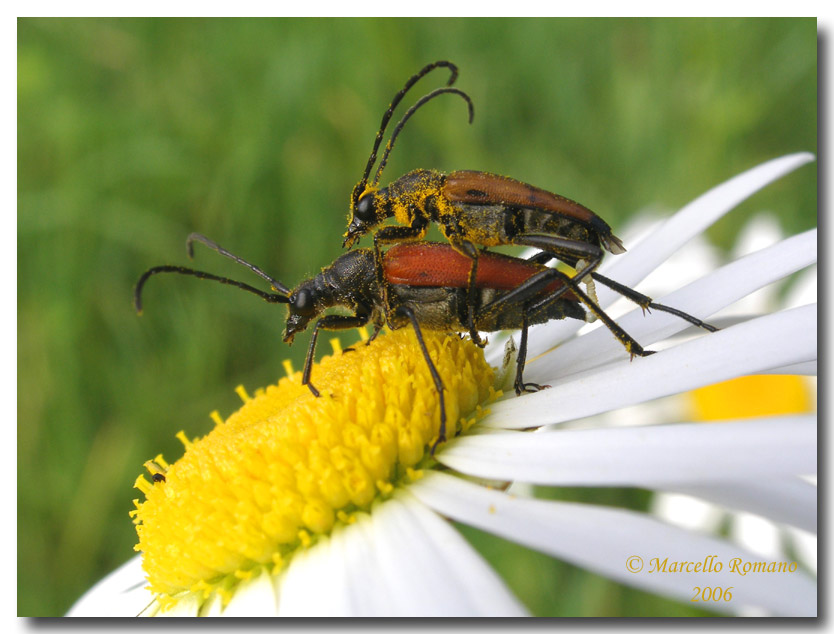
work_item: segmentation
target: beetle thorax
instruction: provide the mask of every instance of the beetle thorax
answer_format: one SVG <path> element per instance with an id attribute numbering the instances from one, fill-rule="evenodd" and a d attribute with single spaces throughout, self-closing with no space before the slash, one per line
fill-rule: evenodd
<path id="1" fill-rule="evenodd" d="M 386 204 L 388 217 L 393 215 L 399 224 L 406 225 L 412 225 L 415 218 L 419 216 L 430 217 L 434 215 L 435 205 L 441 194 L 441 190 L 444 180 L 444 175 L 434 170 L 421 170 L 411 171 L 389 185 Z"/>

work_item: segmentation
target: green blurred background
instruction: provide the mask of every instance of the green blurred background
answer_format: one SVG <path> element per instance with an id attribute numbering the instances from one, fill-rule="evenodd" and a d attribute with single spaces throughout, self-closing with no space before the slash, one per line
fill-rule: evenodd
<path id="1" fill-rule="evenodd" d="M 770 158 L 799 150 L 816 151 L 816 21 L 812 19 L 720 20 L 477 19 L 355 20 L 223 19 L 20 19 L 18 28 L 18 614 L 59 616 L 97 579 L 132 556 L 136 536 L 128 515 L 143 462 L 160 452 L 172 460 L 183 452 L 173 434 L 203 435 L 213 427 L 208 412 L 231 413 L 240 403 L 232 388 L 241 383 L 251 390 L 282 376 L 281 360 L 288 357 L 301 366 L 307 336 L 290 349 L 280 341 L 285 311 L 233 289 L 172 276 L 156 279 L 147 289 L 142 319 L 131 310 L 131 290 L 140 273 L 154 264 L 187 262 L 183 241 L 190 231 L 201 231 L 291 286 L 340 255 L 350 190 L 361 175 L 382 113 L 405 79 L 427 62 L 449 58 L 462 69 L 457 86 L 471 94 L 477 110 L 474 125 L 465 125 L 465 107 L 457 98 L 438 99 L 415 117 L 399 140 L 383 183 L 417 167 L 482 170 L 506 174 L 581 201 L 616 226 L 648 205 L 674 209 L 727 178 Z M 480 533 L 466 530 L 528 606 L 541 615 L 693 615 L 688 607 L 639 593 Z M 811 165 L 770 187 L 710 231 L 711 239 L 726 248 L 741 225 L 757 210 L 774 209 L 789 234 L 816 225 L 816 173 Z M 202 248 L 193 265 L 258 284 L 245 270 Z M 580 494 L 583 499 L 641 507 L 648 494 L 605 490 Z M 414 97 L 446 81 L 444 71 L 424 80 Z"/>

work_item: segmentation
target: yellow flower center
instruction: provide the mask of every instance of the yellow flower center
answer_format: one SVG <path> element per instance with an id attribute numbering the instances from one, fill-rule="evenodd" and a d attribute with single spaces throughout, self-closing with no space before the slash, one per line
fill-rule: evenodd
<path id="1" fill-rule="evenodd" d="M 313 397 L 298 371 L 249 397 L 239 388 L 245 404 L 225 421 L 213 413 L 217 425 L 207 436 L 190 441 L 180 432 L 185 448 L 184 456 L 170 466 L 160 457 L 146 463 L 152 482 L 140 476 L 136 485 L 147 497 L 133 512 L 150 589 L 164 600 L 184 592 L 227 592 L 230 586 L 265 564 L 276 572 L 298 547 L 306 547 L 331 530 L 337 522 L 350 523 L 354 511 L 367 510 L 375 499 L 389 495 L 397 485 L 419 476 L 419 469 L 433 463 L 428 449 L 438 436 L 440 416 L 438 395 L 412 328 L 404 328 L 324 359 L 314 367 L 311 378 L 322 397 Z M 485 362 L 481 350 L 467 339 L 425 332 L 425 343 L 444 383 L 448 438 L 466 430 L 481 413 L 479 404 L 494 396 L 492 369 Z"/>

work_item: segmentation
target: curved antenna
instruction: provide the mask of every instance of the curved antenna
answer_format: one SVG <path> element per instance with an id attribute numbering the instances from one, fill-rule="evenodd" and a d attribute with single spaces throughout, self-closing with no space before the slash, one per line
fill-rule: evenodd
<path id="1" fill-rule="evenodd" d="M 470 97 L 460 89 L 446 87 L 437 89 L 426 95 L 416 102 L 404 115 L 402 119 L 398 122 L 393 131 L 383 154 L 373 182 L 374 187 L 378 184 L 383 170 L 387 163 L 388 157 L 393 147 L 397 137 L 407 121 L 417 110 L 429 101 L 442 94 L 450 93 L 458 95 L 464 99 L 468 105 L 469 117 L 469 123 L 471 124 L 474 118 L 474 106 Z"/>
<path id="2" fill-rule="evenodd" d="M 134 291 L 134 305 L 137 313 L 142 314 L 142 309 L 141 294 L 144 286 L 148 279 L 155 274 L 164 273 L 177 273 L 187 275 L 191 275 L 201 279 L 206 279 L 237 287 L 241 289 L 257 295 L 269 303 L 289 303 L 289 299 L 285 295 L 277 294 L 267 293 L 242 282 L 223 277 L 218 276 L 205 272 L 183 267 L 171 265 L 162 265 L 150 269 L 143 274 L 138 281 Z"/>
<path id="3" fill-rule="evenodd" d="M 197 241 L 203 243 L 208 247 L 244 266 L 245 266 L 270 283 L 271 287 L 275 290 L 286 295 L 290 294 L 291 290 L 280 282 L 270 276 L 258 267 L 233 254 L 218 244 L 199 233 L 192 233 L 187 237 L 186 244 L 187 254 L 190 259 L 193 259 L 193 242 Z"/>
<path id="4" fill-rule="evenodd" d="M 376 160 L 379 147 L 386 128 L 393 114 L 393 111 L 413 85 L 424 76 L 436 68 L 443 67 L 447 68 L 452 72 L 446 86 L 451 86 L 456 81 L 458 73 L 458 67 L 449 61 L 439 60 L 426 66 L 408 80 L 403 87 L 394 97 L 389 107 L 383 115 L 380 127 L 375 139 L 372 151 L 360 183 L 359 191 L 364 190 L 364 187 L 367 183 L 370 172 Z"/>

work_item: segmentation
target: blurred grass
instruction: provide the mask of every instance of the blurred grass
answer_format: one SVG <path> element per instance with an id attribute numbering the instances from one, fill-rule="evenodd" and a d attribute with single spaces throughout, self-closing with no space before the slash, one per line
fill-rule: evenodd
<path id="1" fill-rule="evenodd" d="M 279 340 L 285 312 L 237 291 L 184 278 L 159 278 L 147 288 L 145 317 L 137 318 L 131 307 L 131 289 L 142 270 L 159 263 L 186 263 L 183 240 L 190 231 L 203 232 L 291 286 L 339 256 L 350 190 L 361 174 L 383 110 L 407 77 L 430 60 L 449 58 L 462 69 L 458 84 L 477 105 L 474 126 L 465 125 L 465 109 L 457 99 L 438 100 L 414 118 L 393 152 L 384 183 L 415 167 L 499 172 L 577 199 L 617 226 L 649 204 L 675 209 L 714 185 L 765 160 L 798 150 L 816 151 L 816 21 L 812 19 L 630 20 L 460 19 L 381 20 L 19 19 L 18 26 L 18 614 L 59 616 L 97 579 L 133 555 L 134 531 L 128 516 L 142 462 L 162 451 L 170 460 L 182 454 L 175 432 L 201 436 L 210 429 L 209 411 L 232 412 L 238 404 L 234 385 L 263 386 L 282 375 L 281 360 L 290 357 L 300 367 L 307 339 L 290 349 Z M 532 561 L 498 540 L 468 530 L 525 601 L 541 614 L 597 614 L 691 614 L 689 608 L 623 588 L 546 558 Z M 741 225 L 757 210 L 773 210 L 788 234 L 816 225 L 816 173 L 808 166 L 759 194 L 709 232 L 715 242 L 727 248 Z M 203 249 L 194 266 L 248 280 L 244 270 Z M 424 80 L 426 89 L 446 81 L 440 76 Z"/>

